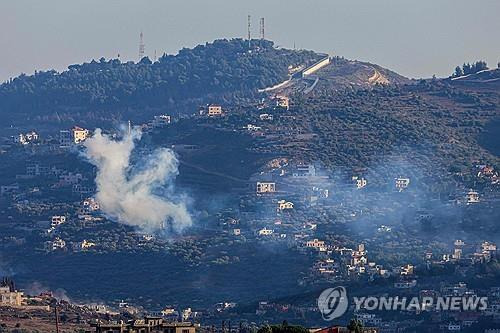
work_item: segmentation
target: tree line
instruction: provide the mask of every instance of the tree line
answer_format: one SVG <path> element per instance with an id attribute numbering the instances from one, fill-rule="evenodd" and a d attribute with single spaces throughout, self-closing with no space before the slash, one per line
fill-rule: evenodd
<path id="1" fill-rule="evenodd" d="M 0 85 L 0 112 L 5 116 L 17 113 L 35 115 L 43 115 L 58 112 L 67 112 L 117 110 L 145 110 L 149 108 L 175 108 L 177 104 L 188 99 L 240 92 L 253 92 L 260 88 L 276 84 L 287 78 L 289 67 L 314 61 L 320 57 L 312 51 L 298 51 L 276 48 L 270 40 L 252 40 L 249 48 L 248 41 L 241 39 L 226 40 L 222 39 L 189 49 L 185 47 L 175 55 L 164 55 L 154 62 L 146 57 L 137 63 L 103 58 L 86 63 L 71 65 L 67 70 L 60 73 L 53 70 L 47 71 L 38 71 L 33 75 L 21 75 Z"/>
<path id="2" fill-rule="evenodd" d="M 489 69 L 487 63 L 484 61 L 480 60 L 471 64 L 469 63 L 465 63 L 461 66 L 463 67 L 458 66 L 456 67 L 454 72 L 451 77 L 461 77 L 459 76 L 474 74 L 483 70 L 485 70 Z"/>

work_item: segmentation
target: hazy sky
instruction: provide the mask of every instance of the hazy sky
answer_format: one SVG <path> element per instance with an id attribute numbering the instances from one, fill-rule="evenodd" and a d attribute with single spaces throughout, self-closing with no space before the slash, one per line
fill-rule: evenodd
<path id="1" fill-rule="evenodd" d="M 64 69 L 70 64 L 106 57 L 115 57 L 120 54 L 122 60 L 137 60 L 140 30 L 144 32 L 147 55 L 153 58 L 155 48 L 160 56 L 163 52 L 174 53 L 182 47 L 189 47 L 219 38 L 245 37 L 247 15 L 252 14 L 253 36 L 258 34 L 259 17 L 266 17 L 266 36 L 280 46 L 304 48 L 376 63 L 411 77 L 429 77 L 434 74 L 441 76 L 449 75 L 455 66 L 464 62 L 485 59 L 492 68 L 500 61 L 500 0 L 293 0 L 142 0 L 0 0 L 0 82 L 24 72 L 30 74 L 36 69 Z"/>

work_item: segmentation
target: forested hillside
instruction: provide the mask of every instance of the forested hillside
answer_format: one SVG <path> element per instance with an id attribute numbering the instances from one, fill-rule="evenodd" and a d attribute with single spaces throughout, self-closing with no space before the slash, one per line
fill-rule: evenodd
<path id="1" fill-rule="evenodd" d="M 275 48 L 273 42 L 264 40 L 253 40 L 249 50 L 248 41 L 240 39 L 219 40 L 190 49 L 184 48 L 175 55 L 165 55 L 153 64 L 149 58 L 144 58 L 138 63 L 129 62 L 123 63 L 116 59 L 107 60 L 103 58 L 79 65 L 70 65 L 67 71 L 60 73 L 53 71 L 40 71 L 30 76 L 22 75 L 0 86 L 0 118 L 5 119 L 35 119 L 39 117 L 50 117 L 57 112 L 59 117 L 79 112 L 86 113 L 91 117 L 98 118 L 112 112 L 126 113 L 133 117 L 138 111 L 145 112 L 151 109 L 167 111 L 190 99 L 198 99 L 238 93 L 251 94 L 259 88 L 275 84 L 287 78 L 289 66 L 308 63 L 320 57 L 312 51 L 297 51 Z"/>

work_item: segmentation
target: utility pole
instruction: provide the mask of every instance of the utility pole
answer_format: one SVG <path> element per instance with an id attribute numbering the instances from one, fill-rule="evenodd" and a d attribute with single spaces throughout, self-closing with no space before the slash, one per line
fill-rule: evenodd
<path id="1" fill-rule="evenodd" d="M 55 317 L 56 329 L 56 333 L 59 333 L 59 316 L 57 304 L 58 304 L 56 301 L 54 308 Z"/>

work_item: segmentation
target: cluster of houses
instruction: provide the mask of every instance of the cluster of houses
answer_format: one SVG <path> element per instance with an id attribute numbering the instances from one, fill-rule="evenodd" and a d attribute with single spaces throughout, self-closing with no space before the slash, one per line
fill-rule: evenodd
<path id="1" fill-rule="evenodd" d="M 435 289 L 415 289 L 408 293 L 404 293 L 405 297 L 409 298 L 416 297 L 422 305 L 424 299 L 432 298 L 434 302 L 425 306 L 408 308 L 396 311 L 373 311 L 361 305 L 359 309 L 352 308 L 353 313 L 352 317 L 359 321 L 368 332 L 387 333 L 405 332 L 406 330 L 414 328 L 424 324 L 426 331 L 439 332 L 456 332 L 465 331 L 481 321 L 487 321 L 491 323 L 500 323 L 500 287 L 491 287 L 479 289 L 472 289 L 465 282 L 449 283 L 443 282 Z M 294 305 L 289 303 L 260 301 L 255 312 L 258 317 L 272 318 L 274 316 L 293 315 L 297 318 L 317 315 L 318 309 L 313 305 Z M 436 300 L 440 298 L 455 298 L 475 300 L 481 298 L 487 297 L 487 305 L 485 309 L 472 309 L 468 311 L 459 311 L 438 307 Z M 335 330 L 328 328 L 324 333 L 339 332 L 350 332 L 347 330 Z M 423 313 L 427 314 L 424 321 L 417 316 Z M 391 297 L 392 291 L 384 291 L 384 295 Z M 395 296 L 403 297 L 400 290 Z M 311 332 L 321 332 L 322 330 L 311 330 Z M 487 330 L 483 332 L 496 332 Z"/>
<path id="2" fill-rule="evenodd" d="M 76 211 L 77 220 L 81 223 L 90 223 L 104 220 L 100 213 L 100 205 L 94 198 L 90 197 L 83 200 L 79 205 Z M 55 235 L 53 239 L 46 242 L 46 250 L 53 251 L 62 250 L 66 249 L 66 241 Z M 48 234 L 54 233 L 57 227 L 67 222 L 67 215 L 55 215 L 51 217 L 50 227 L 47 231 Z M 85 239 L 79 242 L 72 242 L 72 251 L 83 251 L 88 250 L 96 246 L 96 243 Z"/>
<path id="3" fill-rule="evenodd" d="M 426 263 L 429 265 L 433 264 L 438 265 L 448 263 L 454 263 L 464 267 L 472 266 L 479 263 L 488 263 L 497 253 L 497 244 L 487 241 L 481 242 L 480 244 L 470 243 L 469 244 L 464 241 L 459 239 L 454 241 L 453 252 L 448 254 L 443 254 L 440 258 L 434 259 L 433 252 L 426 252 L 425 257 Z"/>
<path id="4" fill-rule="evenodd" d="M 143 319 L 136 319 L 125 322 L 102 322 L 94 323 L 91 325 L 95 330 L 96 333 L 121 332 L 135 333 L 148 332 L 186 333 L 195 333 L 199 325 L 188 322 L 182 322 L 176 323 L 165 321 L 160 317 L 146 317 Z"/>
<path id="5" fill-rule="evenodd" d="M 21 180 L 27 180 L 36 178 L 43 181 L 51 182 L 51 188 L 62 188 L 67 187 L 71 188 L 72 192 L 83 195 L 93 193 L 94 189 L 92 186 L 88 185 L 89 181 L 81 172 L 74 172 L 58 168 L 54 166 L 48 166 L 35 162 L 27 164 L 25 174 L 20 174 L 16 175 L 16 179 Z M 20 189 L 18 187 L 9 192 L 13 193 Z"/>
<path id="6" fill-rule="evenodd" d="M 477 172 L 476 176 L 481 179 L 485 179 L 490 182 L 491 185 L 495 185 L 500 184 L 500 179 L 499 172 L 495 170 L 492 166 L 490 166 L 483 164 L 476 165 L 476 167 Z"/>
<path id="7" fill-rule="evenodd" d="M 40 142 L 40 138 L 39 134 L 35 131 L 28 131 L 30 132 L 22 133 L 18 134 L 18 135 L 13 137 L 13 139 L 14 143 L 22 145 L 35 144 L 39 143 Z"/>
<path id="8" fill-rule="evenodd" d="M 354 279 L 364 278 L 368 280 L 372 280 L 378 278 L 384 278 L 395 277 L 396 281 L 394 285 L 395 288 L 405 289 L 414 287 L 416 283 L 414 276 L 414 266 L 410 264 L 389 269 L 368 259 L 367 252 L 364 244 L 359 244 L 357 248 L 355 249 L 330 245 L 320 239 L 307 240 L 304 244 L 304 248 L 314 250 L 320 255 L 311 268 L 310 273 L 303 281 L 303 283 L 316 284 L 314 283 L 335 282 L 346 281 Z"/>

